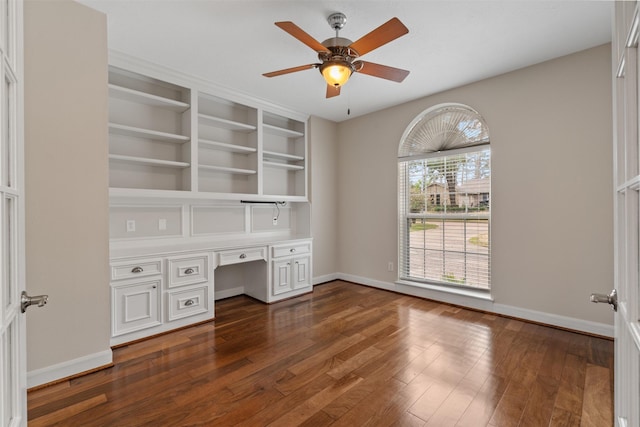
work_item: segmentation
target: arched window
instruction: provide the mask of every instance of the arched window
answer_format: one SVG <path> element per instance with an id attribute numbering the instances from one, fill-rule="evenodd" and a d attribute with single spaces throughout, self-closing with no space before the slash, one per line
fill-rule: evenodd
<path id="1" fill-rule="evenodd" d="M 442 104 L 424 111 L 408 126 L 401 139 L 398 152 L 399 170 L 399 280 L 414 284 L 428 283 L 471 287 L 484 290 L 490 290 L 490 197 L 491 157 L 488 128 L 479 113 L 467 106 L 459 104 Z"/>

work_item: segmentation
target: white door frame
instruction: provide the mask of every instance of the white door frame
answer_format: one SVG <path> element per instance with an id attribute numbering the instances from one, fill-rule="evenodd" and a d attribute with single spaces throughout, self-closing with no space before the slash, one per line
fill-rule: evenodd
<path id="1" fill-rule="evenodd" d="M 616 1 L 613 34 L 612 52 L 614 80 L 613 85 L 614 173 L 614 257 L 615 267 L 614 284 L 618 297 L 618 309 L 615 315 L 615 381 L 614 390 L 615 412 L 615 426 L 630 427 L 640 425 L 640 313 L 639 308 L 640 296 L 638 270 L 640 266 L 638 248 L 639 243 L 640 205 L 639 108 L 639 85 L 640 67 L 638 51 L 638 28 L 640 17 L 637 3 Z"/>
<path id="2" fill-rule="evenodd" d="M 3 0 L 0 6 L 0 118 L 0 239 L 2 243 L 0 250 L 0 426 L 5 427 L 27 426 L 26 383 L 26 334 L 25 319 L 21 312 L 21 293 L 25 290 L 24 205 L 24 154 L 23 61 L 23 0 Z"/>

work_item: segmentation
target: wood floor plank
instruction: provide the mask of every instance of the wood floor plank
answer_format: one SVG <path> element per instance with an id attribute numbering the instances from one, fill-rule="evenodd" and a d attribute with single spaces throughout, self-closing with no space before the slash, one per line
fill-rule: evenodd
<path id="1" fill-rule="evenodd" d="M 509 381 L 493 374 L 490 374 L 482 386 L 469 405 L 461 415 L 455 425 L 458 427 L 474 427 L 487 425 L 491 419 L 505 391 Z"/>
<path id="2" fill-rule="evenodd" d="M 584 427 L 612 425 L 613 421 L 610 375 L 609 369 L 596 365 L 588 364 L 586 368 L 583 404 L 583 408 L 581 418 L 581 422 Z"/>
<path id="3" fill-rule="evenodd" d="M 286 427 L 299 425 L 311 417 L 317 412 L 321 411 L 327 404 L 341 397 L 342 395 L 362 381 L 362 378 L 352 374 L 348 374 L 314 395 L 304 402 L 292 408 L 281 417 L 269 424 L 270 426 L 277 427 L 279 426 Z"/>
<path id="4" fill-rule="evenodd" d="M 291 425 L 314 426 L 512 426 L 612 426 L 613 342 L 569 332 L 340 281 L 315 286 L 313 293 L 269 305 L 242 296 L 216 301 L 216 320 L 114 349 L 114 367 L 27 393 L 29 426 L 244 426 Z"/>
<path id="5" fill-rule="evenodd" d="M 29 426 L 39 427 L 42 426 L 48 426 L 54 424 L 54 423 L 63 421 L 79 413 L 107 402 L 107 397 L 103 394 L 74 404 L 39 417 L 29 420 Z"/>
<path id="6" fill-rule="evenodd" d="M 559 388 L 554 407 L 571 414 L 571 418 L 580 418 L 582 413 L 582 409 L 584 393 L 584 387 L 586 371 L 586 362 L 583 358 L 567 353 L 564 367 L 561 376 Z"/>

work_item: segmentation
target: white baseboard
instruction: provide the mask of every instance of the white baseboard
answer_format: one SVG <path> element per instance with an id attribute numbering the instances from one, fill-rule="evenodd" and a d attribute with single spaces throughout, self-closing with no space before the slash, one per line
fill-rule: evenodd
<path id="1" fill-rule="evenodd" d="M 536 322 L 557 326 L 559 327 L 612 338 L 614 337 L 614 326 L 601 323 L 558 315 L 550 313 L 542 312 L 511 306 L 500 304 L 493 304 L 493 312 L 507 316 L 520 318 Z"/>
<path id="2" fill-rule="evenodd" d="M 113 360 L 111 349 L 88 355 L 61 363 L 47 367 L 27 372 L 27 389 L 85 372 L 111 364 Z"/>
<path id="3" fill-rule="evenodd" d="M 452 304 L 530 321 L 606 337 L 614 338 L 614 327 L 611 325 L 538 311 L 496 303 L 488 296 L 484 296 L 463 290 L 442 290 L 437 287 L 426 288 L 397 283 L 384 282 L 359 276 L 341 273 L 335 273 L 335 280 L 344 280 L 386 290 Z"/>
<path id="4" fill-rule="evenodd" d="M 312 283 L 314 286 L 323 283 L 333 281 L 338 279 L 338 273 L 333 273 L 331 274 L 315 277 L 312 279 Z"/>
<path id="5" fill-rule="evenodd" d="M 245 287 L 242 286 L 229 289 L 214 292 L 214 300 L 218 300 L 227 298 L 244 294 L 245 292 L 244 288 Z"/>

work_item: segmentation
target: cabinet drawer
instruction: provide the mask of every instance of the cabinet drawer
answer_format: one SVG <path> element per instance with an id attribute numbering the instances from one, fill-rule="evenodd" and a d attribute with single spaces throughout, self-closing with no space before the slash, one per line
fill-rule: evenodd
<path id="1" fill-rule="evenodd" d="M 182 290 L 170 291 L 167 296 L 168 300 L 168 321 L 172 321 L 183 318 L 207 312 L 209 308 L 208 293 L 209 286 L 202 286 L 200 287 Z"/>
<path id="2" fill-rule="evenodd" d="M 168 285 L 169 288 L 207 282 L 209 277 L 209 254 L 199 254 L 187 257 L 175 258 L 169 258 L 168 261 L 169 276 Z"/>
<path id="3" fill-rule="evenodd" d="M 162 273 L 162 259 L 140 259 L 114 263 L 111 266 L 111 280 L 115 281 L 119 280 L 143 277 L 160 274 Z"/>
<path id="4" fill-rule="evenodd" d="M 113 307 L 112 330 L 112 335 L 116 336 L 160 325 L 161 321 L 159 306 L 159 298 L 161 290 L 161 278 L 156 279 L 150 279 L 112 287 L 112 303 Z"/>
<path id="5" fill-rule="evenodd" d="M 224 251 L 218 252 L 218 265 L 221 266 L 240 263 L 258 260 L 262 260 L 266 261 L 266 247 L 255 247 L 253 248 L 249 248 Z"/>
<path id="6" fill-rule="evenodd" d="M 272 247 L 272 257 L 276 258 L 277 257 L 296 255 L 309 253 L 311 250 L 311 242 L 297 242 L 297 243 L 275 246 Z"/>

